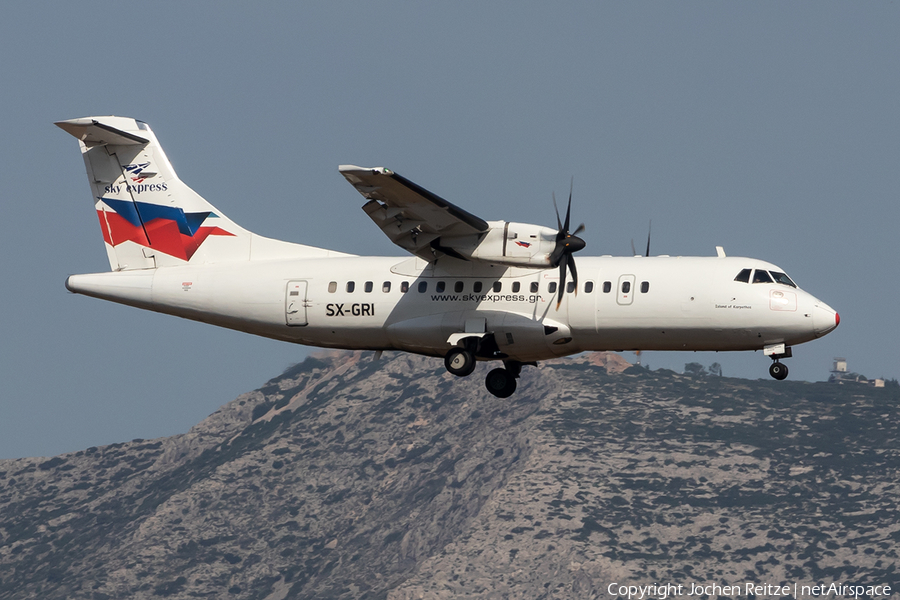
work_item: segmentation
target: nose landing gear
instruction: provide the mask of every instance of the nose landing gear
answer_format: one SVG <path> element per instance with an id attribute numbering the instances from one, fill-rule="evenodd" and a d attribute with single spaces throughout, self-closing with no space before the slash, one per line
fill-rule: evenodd
<path id="1" fill-rule="evenodd" d="M 777 380 L 784 380 L 788 375 L 789 371 L 786 365 L 779 362 L 776 358 L 769 369 L 769 372 L 772 377 Z"/>
<path id="2" fill-rule="evenodd" d="M 769 374 L 775 379 L 780 381 L 786 379 L 789 371 L 786 365 L 782 364 L 779 360 L 792 357 L 792 352 L 791 347 L 786 347 L 782 344 L 774 347 L 767 354 L 773 361 L 769 369 Z"/>

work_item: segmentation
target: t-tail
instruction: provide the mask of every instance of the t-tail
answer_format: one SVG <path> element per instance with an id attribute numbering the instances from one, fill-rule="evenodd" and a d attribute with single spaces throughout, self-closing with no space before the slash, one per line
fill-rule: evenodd
<path id="1" fill-rule="evenodd" d="M 95 210 L 100 224 L 111 268 L 113 272 L 181 265 L 264 259 L 320 256 L 330 253 L 317 248 L 273 240 L 252 234 L 229 219 L 179 179 L 149 126 L 144 122 L 130 118 L 103 115 L 56 122 L 58 126 L 78 139 L 91 188 Z"/>

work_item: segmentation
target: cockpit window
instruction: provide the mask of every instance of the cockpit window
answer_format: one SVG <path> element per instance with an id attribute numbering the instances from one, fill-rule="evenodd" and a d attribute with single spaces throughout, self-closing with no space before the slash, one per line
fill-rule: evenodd
<path id="1" fill-rule="evenodd" d="M 749 281 L 752 269 L 744 269 L 735 277 L 734 281 L 746 283 L 749 283 Z"/>
<path id="2" fill-rule="evenodd" d="M 752 282 L 755 284 L 758 283 L 774 283 L 771 277 L 767 271 L 757 269 L 754 273 Z"/>
<path id="3" fill-rule="evenodd" d="M 776 283 L 787 285 L 791 287 L 797 287 L 796 285 L 785 273 L 773 271 L 770 271 L 771 276 L 773 277 Z"/>

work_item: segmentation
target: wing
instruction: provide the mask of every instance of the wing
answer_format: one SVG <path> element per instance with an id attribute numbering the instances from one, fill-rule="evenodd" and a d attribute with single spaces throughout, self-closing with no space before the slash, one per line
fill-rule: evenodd
<path id="1" fill-rule="evenodd" d="M 428 261 L 434 260 L 441 253 L 468 260 L 451 248 L 444 247 L 441 243 L 441 237 L 458 239 L 463 236 L 472 236 L 473 242 L 491 229 L 488 223 L 386 168 L 365 168 L 352 165 L 341 165 L 338 170 L 368 201 L 362 208 L 395 244 Z"/>

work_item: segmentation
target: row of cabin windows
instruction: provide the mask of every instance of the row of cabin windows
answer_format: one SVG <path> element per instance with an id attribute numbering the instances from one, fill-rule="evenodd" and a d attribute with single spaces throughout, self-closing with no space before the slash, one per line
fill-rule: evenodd
<path id="1" fill-rule="evenodd" d="M 435 288 L 435 293 L 444 293 L 446 289 L 446 281 L 437 281 Z M 464 282 L 456 280 L 453 287 L 454 293 L 462 293 L 465 287 Z M 491 287 L 492 293 L 501 293 L 503 286 L 502 282 L 494 281 Z M 475 281 L 472 288 L 473 293 L 481 293 L 483 289 L 483 282 Z M 420 293 L 426 293 L 428 286 L 428 281 L 419 281 L 417 288 Z M 347 293 L 354 293 L 357 284 L 353 281 L 348 281 L 345 288 Z M 594 288 L 594 282 L 588 280 L 584 285 L 584 293 L 592 293 Z M 363 288 L 366 293 L 371 293 L 375 287 L 372 281 L 368 281 L 363 284 Z M 521 282 L 516 281 L 511 284 L 511 293 L 519 293 L 521 289 Z M 622 284 L 622 293 L 631 293 L 631 282 L 625 280 Z M 539 292 L 539 282 L 530 282 L 529 291 L 534 294 Z M 391 291 L 392 284 L 389 280 L 382 283 L 382 292 L 387 293 Z M 612 282 L 606 280 L 603 284 L 603 293 L 610 293 L 612 289 Z M 557 282 L 549 282 L 547 293 L 554 294 L 557 290 Z M 337 290 L 338 283 L 333 281 L 328 284 L 328 292 L 334 294 Z M 403 293 L 407 293 L 409 289 L 409 281 L 402 281 L 399 289 Z M 648 293 L 650 285 L 648 281 L 643 281 L 640 287 L 641 293 Z M 566 285 L 566 292 L 572 294 L 575 290 L 575 283 L 570 281 Z"/>

